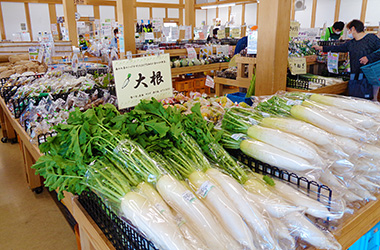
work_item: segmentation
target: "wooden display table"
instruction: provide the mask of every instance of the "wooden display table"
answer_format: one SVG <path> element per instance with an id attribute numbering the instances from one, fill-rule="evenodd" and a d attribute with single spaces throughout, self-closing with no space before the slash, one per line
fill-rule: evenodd
<path id="1" fill-rule="evenodd" d="M 223 62 L 225 63 L 214 63 L 205 65 L 193 66 L 184 67 L 172 68 L 171 70 L 172 76 L 176 76 L 178 75 L 195 73 L 220 70 L 228 68 L 228 62 Z"/>
<path id="2" fill-rule="evenodd" d="M 299 92 L 318 93 L 337 94 L 343 94 L 347 92 L 348 86 L 348 82 L 342 82 L 344 83 L 340 83 L 323 87 L 312 90 L 306 90 L 294 88 L 286 88 L 286 91 L 291 92 Z"/>

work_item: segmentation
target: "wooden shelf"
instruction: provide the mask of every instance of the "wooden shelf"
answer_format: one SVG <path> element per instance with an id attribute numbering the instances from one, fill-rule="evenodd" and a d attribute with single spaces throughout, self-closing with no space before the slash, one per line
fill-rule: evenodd
<path id="1" fill-rule="evenodd" d="M 186 74 L 196 73 L 209 71 L 216 70 L 220 70 L 228 68 L 228 62 L 223 62 L 225 63 L 214 63 L 206 65 L 192 66 L 185 67 L 173 68 L 171 69 L 172 75 L 173 76 L 179 75 Z"/>
<path id="2" fill-rule="evenodd" d="M 240 87 L 245 88 L 249 88 L 250 84 L 250 80 L 246 79 L 236 80 L 220 77 L 216 77 L 214 78 L 215 86 L 215 92 L 216 96 L 220 96 L 224 95 L 224 87 L 225 85 L 230 86 Z"/>
<path id="3" fill-rule="evenodd" d="M 346 92 L 348 87 L 348 82 L 342 82 L 344 83 L 340 83 L 323 87 L 312 90 L 305 90 L 293 88 L 286 88 L 286 91 L 291 92 L 299 92 L 318 93 L 337 94 L 342 94 Z"/>

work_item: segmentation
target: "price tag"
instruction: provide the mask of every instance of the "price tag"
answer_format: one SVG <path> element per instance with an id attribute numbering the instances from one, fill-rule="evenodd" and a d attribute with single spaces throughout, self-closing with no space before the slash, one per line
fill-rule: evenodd
<path id="1" fill-rule="evenodd" d="M 187 48 L 188 58 L 191 59 L 195 59 L 197 58 L 197 54 L 194 48 Z"/>
<path id="2" fill-rule="evenodd" d="M 190 191 L 188 190 L 186 191 L 182 194 L 182 198 L 186 201 L 191 203 L 195 201 L 196 199 L 195 195 Z"/>
<path id="3" fill-rule="evenodd" d="M 197 193 L 200 197 L 205 198 L 209 192 L 214 186 L 210 181 L 205 181 L 198 190 Z"/>
<path id="4" fill-rule="evenodd" d="M 117 99 L 118 97 L 119 110 L 137 105 L 141 99 L 150 99 L 153 97 L 159 100 L 173 96 L 173 91 L 171 74 L 170 59 L 169 54 L 165 54 L 161 55 L 151 56 L 122 60 L 112 61 L 112 64 L 115 80 Z"/>
<path id="5" fill-rule="evenodd" d="M 225 33 L 225 29 L 220 29 L 217 31 L 217 35 L 218 39 L 222 39 L 226 37 Z"/>
<path id="6" fill-rule="evenodd" d="M 299 57 L 289 57 L 288 60 L 289 68 L 291 72 L 291 74 L 295 75 L 300 74 L 305 74 L 307 73 L 306 70 L 307 69 L 306 58 L 302 57 L 298 58 Z"/>
<path id="7" fill-rule="evenodd" d="M 149 32 L 145 33 L 145 40 L 154 40 L 154 33 L 152 32 Z"/>
<path id="8" fill-rule="evenodd" d="M 212 88 L 213 88 L 215 87 L 215 83 L 213 78 L 211 76 L 207 75 L 206 79 L 205 86 Z"/>
<path id="9" fill-rule="evenodd" d="M 298 37 L 298 35 L 300 27 L 300 23 L 295 21 L 291 21 L 290 24 L 290 29 L 289 36 L 290 38 L 297 37 Z"/>
<path id="10" fill-rule="evenodd" d="M 327 61 L 327 67 L 329 72 L 332 73 L 338 73 L 339 54 L 337 53 L 333 53 L 329 52 L 328 54 Z"/>
<path id="11" fill-rule="evenodd" d="M 241 36 L 240 33 L 241 33 L 241 29 L 237 28 L 233 28 L 231 31 L 231 37 L 233 38 L 237 38 Z"/>

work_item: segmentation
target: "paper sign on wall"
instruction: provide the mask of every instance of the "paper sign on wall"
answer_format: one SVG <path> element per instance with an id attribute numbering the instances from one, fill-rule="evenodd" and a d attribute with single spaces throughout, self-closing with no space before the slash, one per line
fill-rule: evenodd
<path id="1" fill-rule="evenodd" d="M 247 53 L 250 54 L 257 54 L 257 38 L 258 32 L 256 31 L 250 31 L 248 35 L 247 44 Z"/>
<path id="2" fill-rule="evenodd" d="M 289 57 L 288 60 L 289 68 L 291 72 L 291 74 L 295 75 L 300 74 L 305 74 L 307 73 L 306 70 L 307 69 L 306 58 L 302 57 Z"/>
<path id="3" fill-rule="evenodd" d="M 329 72 L 332 73 L 338 73 L 338 69 L 339 55 L 338 53 L 333 53 L 329 52 L 328 54 L 327 61 L 327 67 Z"/>
<path id="4" fill-rule="evenodd" d="M 197 58 L 197 54 L 194 48 L 186 48 L 187 50 L 188 55 L 188 59 L 195 59 Z"/>
<path id="5" fill-rule="evenodd" d="M 218 39 L 222 39 L 225 38 L 225 29 L 220 29 L 217 31 L 217 35 Z"/>
<path id="6" fill-rule="evenodd" d="M 298 37 L 300 27 L 300 23 L 296 21 L 291 21 L 290 24 L 290 29 L 289 36 L 290 38 L 294 37 Z"/>
<path id="7" fill-rule="evenodd" d="M 141 99 L 149 99 L 153 97 L 159 100 L 165 98 L 173 96 L 172 80 L 171 76 L 170 59 L 169 54 L 165 54 L 161 55 L 136 58 L 129 60 L 124 60 L 112 61 L 112 65 L 114 73 L 119 109 L 123 109 L 137 105 Z"/>

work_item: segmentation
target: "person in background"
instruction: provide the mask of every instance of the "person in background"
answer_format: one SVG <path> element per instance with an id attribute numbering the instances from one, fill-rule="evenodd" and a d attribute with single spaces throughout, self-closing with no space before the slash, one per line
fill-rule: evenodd
<path id="1" fill-rule="evenodd" d="M 217 36 L 217 33 L 219 29 L 218 28 L 214 28 L 213 30 L 213 34 L 211 38 L 209 34 L 209 37 L 208 35 L 207 42 L 212 42 L 210 43 L 216 42 L 220 41 L 219 40 Z"/>
<path id="2" fill-rule="evenodd" d="M 351 71 L 351 79 L 362 73 L 360 67 L 369 63 L 372 63 L 380 60 L 380 51 L 378 51 L 380 48 L 380 39 L 374 34 L 366 34 L 364 31 L 364 24 L 359 20 L 353 20 L 347 24 L 348 36 L 353 39 L 348 41 L 341 45 L 333 46 L 323 46 L 314 45 L 313 47 L 318 50 L 325 52 L 349 52 Z M 379 90 L 379 86 L 373 86 L 373 93 L 370 93 L 374 100 L 377 100 Z M 365 98 L 364 96 L 351 95 L 354 96 Z M 349 87 L 349 93 L 350 91 L 350 85 Z M 360 87 L 365 87 L 363 86 L 357 86 Z M 353 90 L 354 92 L 357 90 Z"/>
<path id="3" fill-rule="evenodd" d="M 344 27 L 344 23 L 342 21 L 338 21 L 334 23 L 332 27 L 328 27 L 325 32 L 324 36 L 321 37 L 321 40 L 325 41 L 332 40 L 338 40 L 342 36 Z"/>
<path id="4" fill-rule="evenodd" d="M 234 55 L 238 54 L 247 47 L 248 40 L 248 36 L 245 36 L 238 40 L 238 41 L 235 47 Z"/>
<path id="5" fill-rule="evenodd" d="M 118 32 L 118 28 L 115 28 L 113 32 L 114 32 L 114 36 L 111 41 L 110 46 L 111 47 L 115 48 L 117 51 L 118 47 L 118 36 L 117 38 Z"/>
<path id="6" fill-rule="evenodd" d="M 81 51 L 84 51 L 88 49 L 88 43 L 83 36 L 84 35 L 79 35 L 79 47 Z"/>

